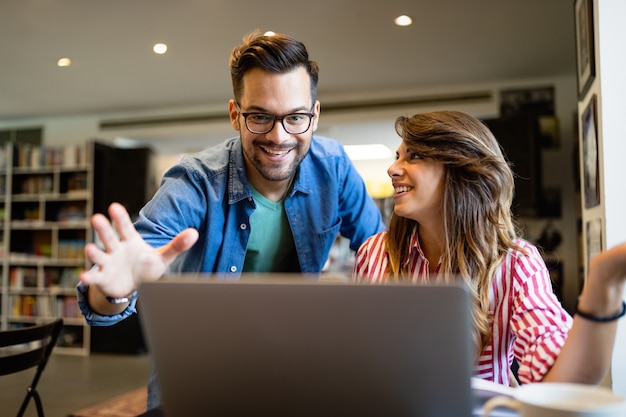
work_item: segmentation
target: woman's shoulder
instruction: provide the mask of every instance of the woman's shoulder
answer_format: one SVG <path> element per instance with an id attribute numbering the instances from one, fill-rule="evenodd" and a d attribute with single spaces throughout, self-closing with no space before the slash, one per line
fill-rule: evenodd
<path id="1" fill-rule="evenodd" d="M 357 281 L 370 282 L 370 283 L 384 281 L 387 274 L 387 259 L 385 245 L 385 241 L 386 231 L 383 231 L 369 237 L 360 247 L 356 253 L 353 279 Z"/>
<path id="2" fill-rule="evenodd" d="M 514 241 L 516 247 L 509 249 L 504 261 L 503 268 L 505 271 L 505 275 L 509 275 L 524 283 L 528 278 L 549 275 L 547 267 L 538 247 L 525 239 L 520 238 Z"/>
<path id="3" fill-rule="evenodd" d="M 384 250 L 384 246 L 385 238 L 387 234 L 387 230 L 384 230 L 367 238 L 361 246 L 359 250 L 361 252 L 365 251 L 372 252 L 372 251 L 376 252 Z"/>
<path id="4" fill-rule="evenodd" d="M 539 248 L 535 245 L 527 240 L 522 238 L 518 238 L 513 241 L 515 247 L 508 250 L 510 255 L 516 258 L 526 258 L 530 257 L 534 258 L 537 257 L 542 258 Z"/>

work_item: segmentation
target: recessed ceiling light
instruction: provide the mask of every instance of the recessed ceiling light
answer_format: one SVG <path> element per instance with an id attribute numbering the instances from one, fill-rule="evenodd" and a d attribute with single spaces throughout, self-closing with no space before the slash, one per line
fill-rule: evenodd
<path id="1" fill-rule="evenodd" d="M 406 15 L 402 15 L 400 16 L 399 16 L 394 19 L 394 23 L 399 26 L 408 26 L 412 24 L 412 18 Z"/>
<path id="2" fill-rule="evenodd" d="M 276 33 L 272 31 L 266 31 L 264 34 L 264 36 L 272 36 L 276 35 Z"/>
<path id="3" fill-rule="evenodd" d="M 57 65 L 60 67 L 69 67 L 71 64 L 71 60 L 72 59 L 64 57 L 66 58 L 61 58 L 57 61 Z"/>
<path id="4" fill-rule="evenodd" d="M 166 53 L 168 48 L 166 44 L 160 43 L 158 43 L 154 45 L 153 48 L 154 53 L 159 54 L 164 54 Z"/>

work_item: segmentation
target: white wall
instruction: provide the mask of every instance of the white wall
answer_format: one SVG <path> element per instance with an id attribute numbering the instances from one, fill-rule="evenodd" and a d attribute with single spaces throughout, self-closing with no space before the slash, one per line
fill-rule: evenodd
<path id="1" fill-rule="evenodd" d="M 626 37 L 626 3 L 622 0 L 595 0 L 596 12 L 596 55 L 598 59 L 596 65 L 598 80 L 591 89 L 599 96 L 598 105 L 599 124 L 598 129 L 600 151 L 600 166 L 604 168 L 601 173 L 601 205 L 598 213 L 590 212 L 589 217 L 596 216 L 601 217 L 604 210 L 604 232 L 605 238 L 604 247 L 609 248 L 626 240 L 626 190 L 624 186 L 626 145 L 624 130 L 624 99 L 626 95 L 626 82 L 623 77 L 626 72 L 626 58 L 622 42 Z M 626 396 L 626 325 L 622 319 L 619 324 L 616 344 L 614 350 L 612 369 L 613 390 L 622 396 Z"/>

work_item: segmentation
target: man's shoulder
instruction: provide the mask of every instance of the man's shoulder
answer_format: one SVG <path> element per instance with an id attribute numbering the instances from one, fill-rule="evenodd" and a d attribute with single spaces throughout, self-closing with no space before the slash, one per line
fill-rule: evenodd
<path id="1" fill-rule="evenodd" d="M 221 170 L 228 166 L 230 162 L 234 157 L 233 155 L 240 151 L 240 141 L 238 137 L 233 137 L 220 143 L 186 155 L 181 158 L 181 164 L 194 169 L 217 171 Z"/>
<path id="2" fill-rule="evenodd" d="M 343 158 L 347 156 L 344 149 L 342 144 L 336 140 L 327 137 L 314 135 L 311 141 L 310 152 L 313 156 L 326 158 L 327 157 L 339 157 Z"/>

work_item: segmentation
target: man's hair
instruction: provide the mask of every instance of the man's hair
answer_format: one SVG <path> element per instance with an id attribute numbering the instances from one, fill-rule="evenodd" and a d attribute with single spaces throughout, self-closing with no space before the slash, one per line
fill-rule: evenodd
<path id="1" fill-rule="evenodd" d="M 232 79 L 234 98 L 238 102 L 242 94 L 244 75 L 252 69 L 257 68 L 274 73 L 287 73 L 299 67 L 305 68 L 310 76 L 312 105 L 315 101 L 317 93 L 318 73 L 318 66 L 316 62 L 309 59 L 308 52 L 303 43 L 292 37 L 283 34 L 263 35 L 256 31 L 244 37 L 242 44 L 234 48 L 231 54 L 229 65 Z"/>

